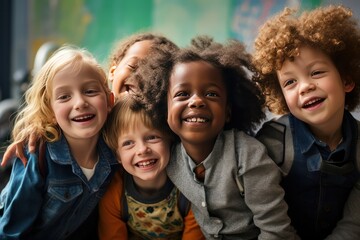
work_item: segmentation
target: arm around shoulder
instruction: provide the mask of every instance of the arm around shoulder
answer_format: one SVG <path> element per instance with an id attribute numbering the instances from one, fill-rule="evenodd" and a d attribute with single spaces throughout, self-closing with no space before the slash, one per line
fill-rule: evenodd
<path id="1" fill-rule="evenodd" d="M 44 186 L 44 182 L 39 171 L 37 158 L 35 154 L 32 154 L 29 158 L 29 162 L 25 168 L 20 159 L 16 159 L 13 164 L 12 172 L 8 184 L 1 193 L 0 205 L 1 205 L 3 213 L 0 219 L 0 239 L 4 239 L 24 237 L 24 233 L 28 231 L 33 225 L 40 212 L 43 200 L 42 195 Z M 27 207 L 30 203 L 32 207 Z"/>

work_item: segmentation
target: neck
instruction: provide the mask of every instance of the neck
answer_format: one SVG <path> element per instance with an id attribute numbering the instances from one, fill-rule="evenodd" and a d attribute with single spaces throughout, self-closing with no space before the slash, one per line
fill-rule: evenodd
<path id="1" fill-rule="evenodd" d="M 321 127 L 315 126 L 310 126 L 310 128 L 315 137 L 319 140 L 327 144 L 329 147 L 331 151 L 335 150 L 341 141 L 343 136 L 342 133 L 342 117 L 341 120 L 334 124 L 328 124 L 325 126 L 319 126 Z"/>
<path id="2" fill-rule="evenodd" d="M 182 143 L 187 153 L 191 158 L 194 162 L 195 164 L 199 164 L 205 160 L 209 155 L 212 151 L 216 140 L 217 139 L 213 140 L 214 141 L 199 144 L 189 143 L 184 142 Z"/>
<path id="3" fill-rule="evenodd" d="M 331 151 L 335 150 L 337 146 L 338 146 L 342 139 L 342 132 L 340 128 L 338 131 L 330 133 L 330 134 L 327 132 L 319 132 L 316 134 L 315 135 L 317 139 L 321 141 L 326 143 L 329 147 Z"/>
<path id="4" fill-rule="evenodd" d="M 92 169 L 97 161 L 98 161 L 98 153 L 97 148 L 98 138 L 93 138 L 89 139 L 85 139 L 81 140 L 75 139 L 67 139 L 71 153 L 74 158 L 78 164 L 82 167 L 90 169 Z"/>

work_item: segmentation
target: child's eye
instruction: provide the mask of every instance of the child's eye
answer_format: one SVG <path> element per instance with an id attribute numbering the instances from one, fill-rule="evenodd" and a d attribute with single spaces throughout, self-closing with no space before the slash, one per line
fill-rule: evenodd
<path id="1" fill-rule="evenodd" d="M 213 92 L 209 92 L 205 95 L 211 97 L 218 97 L 219 95 L 217 93 Z"/>
<path id="2" fill-rule="evenodd" d="M 286 87 L 291 85 L 295 83 L 297 81 L 294 79 L 288 79 L 290 80 L 286 80 L 283 85 L 283 87 Z"/>
<path id="3" fill-rule="evenodd" d="M 96 95 L 99 91 L 100 90 L 94 89 L 88 89 L 84 91 L 86 95 L 92 96 Z"/>
<path id="4" fill-rule="evenodd" d="M 133 143 L 133 141 L 129 140 L 125 140 L 127 141 L 123 141 L 121 145 L 123 147 L 128 147 L 132 145 Z"/>
<path id="5" fill-rule="evenodd" d="M 152 142 L 156 142 L 160 140 L 161 138 L 158 136 L 154 135 L 150 135 L 146 137 L 146 140 Z"/>
<path id="6" fill-rule="evenodd" d="M 184 91 L 181 91 L 177 93 L 176 92 L 175 97 L 185 97 L 190 95 L 188 93 Z"/>
<path id="7" fill-rule="evenodd" d="M 318 70 L 316 71 L 311 72 L 311 76 L 314 77 L 321 77 L 323 73 L 324 75 L 325 71 L 322 71 Z"/>
<path id="8" fill-rule="evenodd" d="M 57 96 L 56 100 L 59 100 L 63 102 L 64 101 L 68 100 L 70 97 L 70 95 L 60 95 L 58 96 Z"/>
<path id="9" fill-rule="evenodd" d="M 137 68 L 137 64 L 127 64 L 128 67 L 133 71 L 135 71 Z"/>

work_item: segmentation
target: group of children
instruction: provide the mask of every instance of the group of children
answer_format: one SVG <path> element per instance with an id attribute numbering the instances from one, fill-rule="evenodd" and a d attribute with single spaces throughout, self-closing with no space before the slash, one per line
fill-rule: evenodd
<path id="1" fill-rule="evenodd" d="M 8 160 L 18 146 L 30 140 L 29 144 L 37 149 L 34 153 L 25 148 L 26 167 L 18 157 L 14 162 L 11 178 L 1 194 L 0 239 L 79 239 L 82 230 L 90 232 L 84 225 L 93 214 L 98 222 L 98 235 L 100 239 L 354 239 L 360 238 L 360 184 L 359 180 L 360 154 L 360 123 L 349 113 L 360 104 L 360 29 L 350 10 L 340 6 L 328 6 L 297 14 L 295 10 L 286 9 L 266 22 L 260 30 L 255 42 L 254 54 L 249 55 L 240 41 L 230 40 L 222 45 L 205 36 L 195 37 L 188 47 L 180 48 L 166 38 L 148 33 L 135 35 L 120 43 L 112 54 L 108 76 L 113 92 L 107 86 L 105 73 L 91 55 L 83 49 L 64 47 L 54 54 L 35 77 L 26 95 L 25 105 L 17 117 L 13 133 L 14 142 L 3 157 Z M 280 118 L 263 123 L 265 104 L 274 114 L 282 114 Z"/>

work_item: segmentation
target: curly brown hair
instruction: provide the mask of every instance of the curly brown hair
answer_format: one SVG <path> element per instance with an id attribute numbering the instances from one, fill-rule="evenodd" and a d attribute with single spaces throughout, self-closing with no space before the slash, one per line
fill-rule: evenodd
<path id="1" fill-rule="evenodd" d="M 221 70 L 226 86 L 228 98 L 228 103 L 231 107 L 231 119 L 224 127 L 224 129 L 235 128 L 246 132 L 250 134 L 265 117 L 263 110 L 264 102 L 264 98 L 256 84 L 251 81 L 251 75 L 254 70 L 251 64 L 251 56 L 247 53 L 243 44 L 236 40 L 229 40 L 224 44 L 218 43 L 208 36 L 198 36 L 192 40 L 189 47 L 174 51 L 168 48 L 161 47 L 150 55 L 138 69 L 132 77 L 137 81 L 140 89 L 138 96 L 150 112 L 157 117 L 159 121 L 163 121 L 167 119 L 167 95 L 170 77 L 175 65 L 177 64 L 196 61 L 203 61 L 208 63 Z"/>
<path id="2" fill-rule="evenodd" d="M 309 11 L 305 11 L 299 15 L 296 10 L 287 8 L 277 15 L 270 19 L 260 28 L 259 33 L 255 41 L 255 50 L 253 54 L 253 63 L 257 71 L 253 79 L 259 84 L 266 98 L 266 104 L 270 111 L 276 114 L 284 114 L 289 112 L 277 78 L 276 71 L 281 69 L 282 65 L 286 59 L 292 59 L 299 55 L 299 48 L 302 46 L 309 46 L 321 50 L 330 57 L 342 77 L 342 81 L 354 81 L 355 87 L 352 92 L 346 94 L 345 102 L 345 106 L 350 112 L 358 106 L 360 99 L 360 33 L 358 23 L 352 16 L 352 11 L 342 6 L 331 6 L 321 7 Z"/>
<path id="3" fill-rule="evenodd" d="M 109 67 L 113 66 L 117 66 L 124 57 L 126 54 L 128 49 L 133 45 L 138 42 L 144 41 L 146 40 L 150 40 L 154 42 L 154 46 L 157 45 L 165 45 L 168 47 L 176 49 L 179 47 L 169 39 L 162 35 L 148 32 L 139 32 L 141 33 L 136 33 L 128 37 L 117 42 L 114 47 L 112 52 L 111 53 L 108 61 L 108 65 Z"/>

